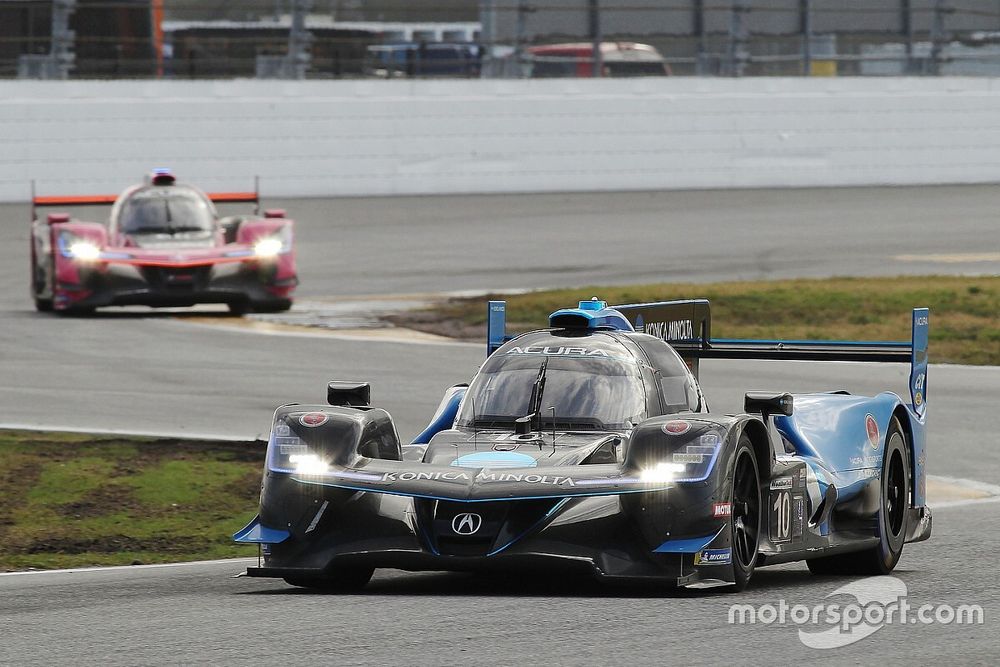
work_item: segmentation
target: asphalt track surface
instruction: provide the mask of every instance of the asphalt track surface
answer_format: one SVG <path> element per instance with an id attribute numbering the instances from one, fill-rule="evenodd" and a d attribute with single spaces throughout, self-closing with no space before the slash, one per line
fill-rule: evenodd
<path id="1" fill-rule="evenodd" d="M 851 646 L 819 652 L 800 643 L 795 625 L 728 625 L 729 604 L 822 604 L 845 580 L 812 577 L 801 563 L 759 570 L 748 592 L 734 596 L 607 588 L 579 580 L 487 577 L 381 571 L 361 595 L 329 596 L 292 589 L 279 582 L 229 578 L 246 564 L 237 562 L 0 576 L 0 664 L 191 664 L 265 662 L 348 664 L 569 664 L 845 662 L 991 664 L 1000 653 L 997 502 L 940 508 L 931 541 L 907 546 L 896 574 L 907 586 L 911 604 L 980 604 L 986 613 L 984 625 L 889 625 Z M 297 219 L 303 297 L 516 288 L 611 282 L 743 279 L 806 276 L 1000 272 L 992 240 L 1000 193 L 987 186 L 907 189 L 870 189 L 278 201 Z M 482 345 L 424 345 L 340 340 L 324 336 L 268 336 L 196 324 L 169 316 L 114 312 L 87 319 L 45 317 L 32 312 L 26 286 L 27 208 L 0 206 L 0 303 L 0 422 L 251 437 L 266 431 L 271 410 L 281 402 L 321 402 L 326 381 L 334 377 L 371 379 L 374 401 L 392 411 L 405 438 L 421 428 L 445 387 L 469 377 L 482 361 Z M 933 474 L 992 482 L 1000 471 L 1000 370 L 936 365 L 929 374 L 930 440 L 928 467 Z M 715 411 L 737 410 L 745 389 L 846 389 L 860 393 L 889 389 L 905 392 L 905 368 L 899 365 L 716 362 L 704 365 L 702 382 Z"/>

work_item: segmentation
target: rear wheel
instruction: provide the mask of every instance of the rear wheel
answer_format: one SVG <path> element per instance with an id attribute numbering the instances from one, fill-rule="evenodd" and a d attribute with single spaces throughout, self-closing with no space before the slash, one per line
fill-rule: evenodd
<path id="1" fill-rule="evenodd" d="M 754 571 L 758 554 L 761 519 L 761 500 L 759 467 L 749 437 L 744 434 L 740 439 L 735 461 L 733 478 L 731 533 L 731 551 L 735 590 L 740 591 L 746 587 Z"/>
<path id="2" fill-rule="evenodd" d="M 909 505 L 910 476 L 905 436 L 897 419 L 893 418 L 890 423 L 883 459 L 880 489 L 881 499 L 877 520 L 880 543 L 863 551 L 806 560 L 812 574 L 873 575 L 886 575 L 892 571 L 900 559 L 907 528 L 907 512 Z"/>
<path id="3" fill-rule="evenodd" d="M 369 582 L 373 575 L 375 568 L 355 567 L 339 568 L 334 571 L 322 576 L 308 576 L 284 578 L 285 582 L 294 586 L 330 592 L 351 592 L 360 590 Z"/>

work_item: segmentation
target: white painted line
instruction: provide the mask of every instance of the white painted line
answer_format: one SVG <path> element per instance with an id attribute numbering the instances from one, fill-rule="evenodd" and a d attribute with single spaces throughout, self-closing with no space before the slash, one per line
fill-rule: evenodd
<path id="1" fill-rule="evenodd" d="M 987 253 L 977 252 L 979 253 L 953 253 L 931 254 L 908 254 L 898 255 L 893 258 L 897 261 L 910 262 L 918 262 L 922 261 L 934 263 L 1000 262 L 1000 253 L 993 252 Z"/>
<path id="2" fill-rule="evenodd" d="M 268 436 L 260 434 L 242 436 L 234 435 L 226 435 L 179 431 L 175 432 L 163 431 L 147 431 L 127 429 L 90 428 L 77 426 L 7 423 L 0 423 L 0 430 L 13 430 L 39 432 L 59 432 L 92 435 L 127 436 L 158 438 L 185 439 L 228 442 L 243 442 L 266 441 Z"/>
<path id="3" fill-rule="evenodd" d="M 82 574 L 115 571 L 129 571 L 149 569 L 170 568 L 223 564 L 230 564 L 234 566 L 257 562 L 257 557 L 247 557 L 245 558 L 223 559 L 174 563 L 96 567 L 86 567 L 66 569 L 40 570 L 34 570 L 15 572 L 6 572 L 0 573 L 0 577 L 11 576 L 20 576 L 46 574 Z"/>
<path id="4" fill-rule="evenodd" d="M 927 475 L 928 482 L 934 482 L 986 494 L 986 497 L 964 498 L 939 502 L 928 501 L 928 506 L 933 510 L 956 507 L 1000 502 L 1000 486 L 974 480 L 933 475 Z"/>
<path id="5" fill-rule="evenodd" d="M 335 329 L 327 329 L 319 327 L 310 327 L 303 325 L 284 325 L 290 328 L 267 329 L 200 322 L 193 322 L 175 318 L 171 323 L 192 327 L 198 327 L 220 331 L 256 335 L 332 339 L 373 343 L 415 345 L 481 347 L 485 348 L 486 341 L 479 343 L 448 339 L 434 340 L 424 339 L 401 332 L 398 336 L 390 336 L 375 334 L 362 334 L 355 330 L 351 333 L 343 333 Z M 372 332 L 383 332 L 387 329 L 373 329 Z"/>

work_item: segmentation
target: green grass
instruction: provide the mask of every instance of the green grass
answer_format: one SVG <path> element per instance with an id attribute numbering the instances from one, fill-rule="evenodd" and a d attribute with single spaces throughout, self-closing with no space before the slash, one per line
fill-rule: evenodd
<path id="1" fill-rule="evenodd" d="M 529 294 L 493 297 L 507 300 L 508 332 L 518 332 L 544 326 L 551 311 L 575 305 L 577 301 L 596 296 L 613 304 L 618 304 L 691 298 L 709 298 L 712 306 L 712 336 L 719 338 L 909 340 L 910 310 L 921 305 L 931 308 L 930 355 L 931 362 L 1000 365 L 1000 277 L 925 276 L 888 278 L 851 278 L 698 284 L 665 284 L 618 286 L 592 286 L 576 289 L 533 292 Z M 451 300 L 418 315 L 394 318 L 395 323 L 427 331 L 469 339 L 485 340 L 486 297 Z"/>
<path id="2" fill-rule="evenodd" d="M 243 526 L 255 513 L 265 451 L 260 443 L 228 443 L 8 431 L 0 431 L 0 486 L 4 491 L 4 511 L 0 519 L 0 570 L 137 564 L 245 556 L 256 554 L 255 548 L 232 543 L 231 534 Z"/>

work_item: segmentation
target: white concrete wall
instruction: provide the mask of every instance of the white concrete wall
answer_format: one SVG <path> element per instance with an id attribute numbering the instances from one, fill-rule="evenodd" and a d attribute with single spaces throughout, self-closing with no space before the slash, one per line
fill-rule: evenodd
<path id="1" fill-rule="evenodd" d="M 116 193 L 155 166 L 169 166 L 183 179 L 213 190 L 249 190 L 257 174 L 265 197 L 395 194 L 959 183 L 1000 182 L 1000 79 L 677 79 L 488 81 L 365 81 L 319 82 L 232 81 L 0 82 L 0 201 L 26 201 L 29 180 L 36 179 L 39 194 Z"/>

